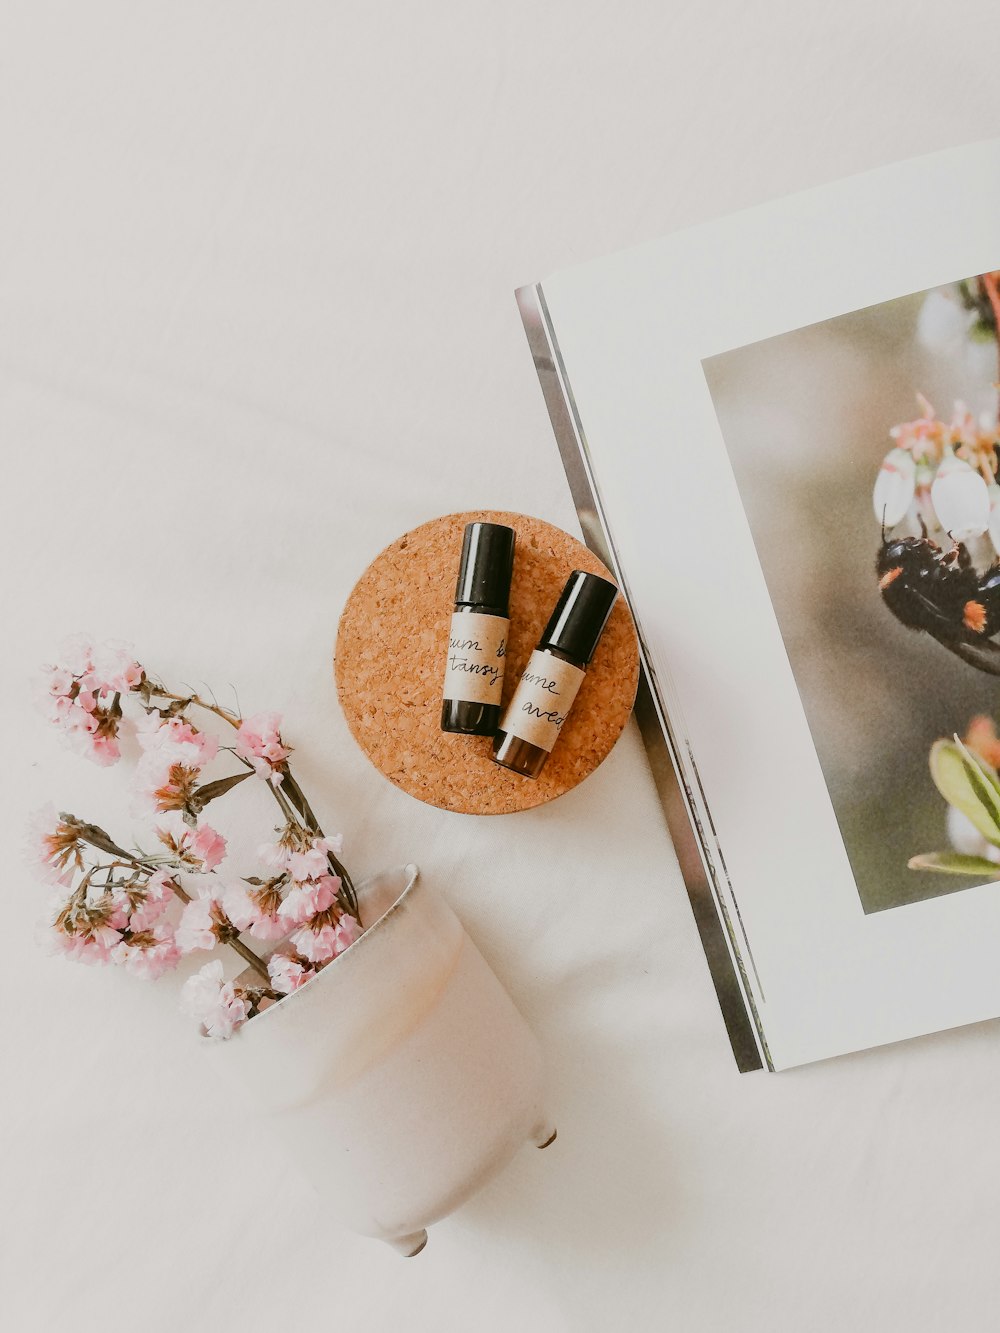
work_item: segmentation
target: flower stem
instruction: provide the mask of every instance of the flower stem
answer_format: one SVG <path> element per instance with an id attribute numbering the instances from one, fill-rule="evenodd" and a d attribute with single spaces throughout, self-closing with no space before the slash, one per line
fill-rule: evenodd
<path id="1" fill-rule="evenodd" d="M 339 896 L 345 909 L 361 924 L 357 896 L 353 883 L 347 870 L 334 853 L 328 852 L 328 859 L 335 873 L 341 880 L 341 891 Z M 325 835 L 305 796 L 289 769 L 286 769 L 285 780 L 289 790 L 289 796 L 296 805 L 307 825 L 321 837 Z"/>
<path id="2" fill-rule="evenodd" d="M 270 982 L 270 975 L 265 964 L 255 953 L 236 936 L 228 938 L 224 941 L 231 948 L 255 971 Z"/>
<path id="3" fill-rule="evenodd" d="M 320 837 L 326 836 L 304 793 L 286 763 L 283 782 L 279 787 L 269 782 L 268 786 L 287 819 L 297 814 L 308 829 Z M 235 729 L 239 729 L 241 718 L 218 705 L 204 700 L 198 694 L 179 695 L 151 682 L 149 688 L 152 696 L 187 705 L 192 705 L 207 710 L 226 722 Z M 346 868 L 331 851 L 328 856 L 332 870 L 340 878 L 342 886 L 338 896 L 344 909 L 361 924 L 356 890 Z M 281 787 L 287 787 L 287 801 Z"/>
<path id="4" fill-rule="evenodd" d="M 104 830 L 93 824 L 74 821 L 80 840 L 98 849 L 114 856 L 134 868 L 154 873 L 157 867 L 151 863 L 135 856 L 116 844 Z M 224 941 L 255 971 L 269 982 L 270 978 L 265 964 L 253 951 L 238 938 L 234 937 Z M 191 895 L 173 878 L 171 882 L 174 893 L 186 904 L 191 901 Z"/>
<path id="5" fill-rule="evenodd" d="M 149 692 L 151 696 L 186 705 L 194 705 L 212 713 L 236 729 L 240 726 L 241 720 L 237 715 L 233 714 L 214 703 L 208 702 L 195 693 L 183 695 L 179 695 L 168 690 L 163 685 L 153 684 L 150 680 L 149 685 Z"/>

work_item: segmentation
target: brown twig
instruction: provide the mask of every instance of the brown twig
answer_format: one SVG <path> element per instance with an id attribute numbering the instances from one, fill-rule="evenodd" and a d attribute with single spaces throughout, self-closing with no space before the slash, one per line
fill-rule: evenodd
<path id="1" fill-rule="evenodd" d="M 205 700 L 195 693 L 183 695 L 179 695 L 168 690 L 163 686 L 147 680 L 150 696 L 164 699 L 187 706 L 192 704 L 212 713 L 233 727 L 238 728 L 241 724 L 241 718 L 218 705 Z"/>

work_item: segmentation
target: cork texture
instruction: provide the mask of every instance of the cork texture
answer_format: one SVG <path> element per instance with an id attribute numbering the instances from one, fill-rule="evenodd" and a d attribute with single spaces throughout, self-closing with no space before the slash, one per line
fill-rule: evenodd
<path id="1" fill-rule="evenodd" d="M 505 814 L 536 807 L 570 790 L 592 773 L 612 749 L 632 711 L 638 682 L 639 662 L 636 632 L 623 597 L 619 597 L 569 716 L 541 775 L 532 781 L 492 763 L 492 738 L 454 735 L 440 731 L 442 688 L 454 593 L 464 529 L 473 520 L 512 526 L 517 538 L 510 601 L 510 629 L 503 698 L 507 702 L 570 573 L 577 568 L 611 578 L 606 568 L 581 542 L 542 520 L 497 510 L 452 514 L 429 522 L 400 537 L 372 562 L 352 591 L 340 619 L 335 654 L 335 675 L 339 698 L 354 737 L 375 766 L 402 791 L 442 809 L 471 814 Z"/>

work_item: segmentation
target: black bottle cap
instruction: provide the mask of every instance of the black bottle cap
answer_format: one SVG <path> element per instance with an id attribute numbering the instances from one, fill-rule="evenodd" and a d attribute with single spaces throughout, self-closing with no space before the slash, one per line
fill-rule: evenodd
<path id="1" fill-rule="evenodd" d="M 509 527 L 485 522 L 474 522 L 466 525 L 455 597 L 456 604 L 488 607 L 507 614 L 514 555 L 515 531 Z"/>
<path id="2" fill-rule="evenodd" d="M 573 571 L 567 582 L 539 642 L 539 648 L 552 648 L 564 653 L 574 661 L 587 665 L 592 657 L 610 614 L 619 590 L 606 579 L 581 571 Z"/>

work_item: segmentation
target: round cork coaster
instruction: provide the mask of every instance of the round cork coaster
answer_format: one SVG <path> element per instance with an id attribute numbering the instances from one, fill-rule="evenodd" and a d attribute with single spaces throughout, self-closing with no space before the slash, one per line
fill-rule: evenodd
<path id="1" fill-rule="evenodd" d="M 339 624 L 335 657 L 336 686 L 351 732 L 376 767 L 405 792 L 440 808 L 471 814 L 501 814 L 537 807 L 576 786 L 604 760 L 624 728 L 635 700 L 639 667 L 637 636 L 624 598 L 619 598 L 555 747 L 538 779 L 525 778 L 492 762 L 492 738 L 456 735 L 440 731 L 443 680 L 455 586 L 465 525 L 478 520 L 510 526 L 516 533 L 503 703 L 508 701 L 570 573 L 577 569 L 612 578 L 606 568 L 579 540 L 541 520 L 509 512 L 484 511 L 449 515 L 424 524 L 399 538 L 373 561 L 350 594 Z"/>

